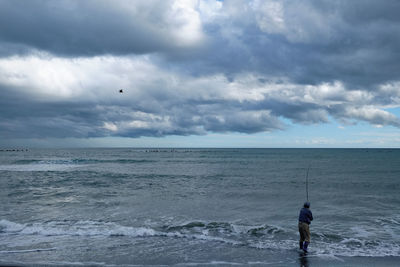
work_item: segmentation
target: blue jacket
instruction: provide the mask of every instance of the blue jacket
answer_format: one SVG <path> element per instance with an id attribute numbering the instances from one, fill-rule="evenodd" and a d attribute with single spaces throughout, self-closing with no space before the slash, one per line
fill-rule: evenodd
<path id="1" fill-rule="evenodd" d="M 303 207 L 300 211 L 299 218 L 299 222 L 303 222 L 309 224 L 310 224 L 313 219 L 312 213 L 310 209 L 306 208 Z"/>

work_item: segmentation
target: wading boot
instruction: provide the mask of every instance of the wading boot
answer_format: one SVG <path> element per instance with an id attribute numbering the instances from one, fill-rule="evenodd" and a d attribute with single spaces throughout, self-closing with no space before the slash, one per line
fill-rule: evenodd
<path id="1" fill-rule="evenodd" d="M 302 251 L 303 248 L 303 241 L 299 241 L 299 246 Z"/>
<path id="2" fill-rule="evenodd" d="M 303 246 L 303 250 L 304 252 L 308 252 L 308 248 L 309 242 L 305 241 Z"/>

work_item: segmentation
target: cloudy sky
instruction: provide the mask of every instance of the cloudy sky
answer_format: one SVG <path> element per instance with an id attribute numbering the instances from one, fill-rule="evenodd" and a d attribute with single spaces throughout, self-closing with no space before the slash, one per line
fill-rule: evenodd
<path id="1" fill-rule="evenodd" d="M 130 146 L 215 147 L 400 147 L 400 0 L 304 0 L 300 1 L 278 0 L 131 0 L 88 0 L 84 1 L 72 0 L 0 0 L 0 146 Z"/>

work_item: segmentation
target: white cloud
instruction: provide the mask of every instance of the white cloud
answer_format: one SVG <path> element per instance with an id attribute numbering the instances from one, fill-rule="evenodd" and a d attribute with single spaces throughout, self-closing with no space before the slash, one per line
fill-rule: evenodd
<path id="1" fill-rule="evenodd" d="M 104 126 L 103 127 L 108 130 L 115 132 L 118 131 L 118 128 L 114 123 L 110 122 L 104 122 Z"/>
<path id="2" fill-rule="evenodd" d="M 148 86 L 149 77 L 156 75 L 159 71 L 157 67 L 149 61 L 146 56 L 139 56 L 134 58 L 116 57 L 109 56 L 73 59 L 56 57 L 41 54 L 37 56 L 0 58 L 0 82 L 5 85 L 12 86 L 16 89 L 39 98 L 64 99 L 78 99 L 79 101 L 92 100 L 111 100 L 117 101 L 124 96 L 116 93 L 120 89 L 127 89 L 124 93 L 132 96 L 140 94 L 140 90 Z M 150 79 L 153 81 L 157 79 Z"/>
<path id="3" fill-rule="evenodd" d="M 176 0 L 171 3 L 171 8 L 167 12 L 166 16 L 172 30 L 173 35 L 182 43 L 177 46 L 198 45 L 198 43 L 203 41 L 204 37 L 202 30 L 202 25 L 199 12 L 197 8 L 198 6 L 198 0 Z"/>
<path id="4" fill-rule="evenodd" d="M 379 109 L 372 106 L 355 107 L 350 106 L 345 109 L 344 114 L 349 118 L 367 121 L 376 126 L 377 127 L 382 127 L 382 125 L 392 125 L 400 127 L 400 119 L 394 115 L 384 110 Z"/>

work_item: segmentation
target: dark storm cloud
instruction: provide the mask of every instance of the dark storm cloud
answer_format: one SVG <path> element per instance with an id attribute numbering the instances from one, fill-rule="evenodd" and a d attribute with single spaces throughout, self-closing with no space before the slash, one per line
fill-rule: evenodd
<path id="1" fill-rule="evenodd" d="M 29 94 L 15 92 L 12 88 L 0 87 L 2 94 L 0 101 L 0 135 L 4 138 L 25 138 L 29 137 L 36 138 L 59 137 L 85 137 L 95 135 L 94 131 L 98 118 L 91 105 L 88 106 L 83 103 L 76 104 L 65 102 L 48 102 L 31 99 Z"/>
<path id="2" fill-rule="evenodd" d="M 223 72 L 228 76 L 245 71 L 256 72 L 269 76 L 281 76 L 290 78 L 293 82 L 304 84 L 317 84 L 323 82 L 343 81 L 351 88 L 364 89 L 373 89 L 376 85 L 398 79 L 398 70 L 400 66 L 400 6 L 400 1 L 272 1 L 281 4 L 282 10 L 281 14 L 266 14 L 262 9 L 262 5 L 271 1 L 258 1 L 257 9 L 251 9 L 245 1 L 224 1 L 225 9 L 229 12 L 229 7 L 237 9 L 223 18 L 204 25 L 204 29 L 213 39 L 213 49 L 206 51 L 204 57 L 193 64 L 193 58 L 184 64 L 184 68 L 192 68 L 194 74 L 199 71 L 206 73 L 213 72 Z M 269 16 L 280 16 L 283 22 L 280 28 L 273 30 L 273 20 L 263 28 L 262 19 Z M 267 27 L 272 24 L 271 28 Z"/>

